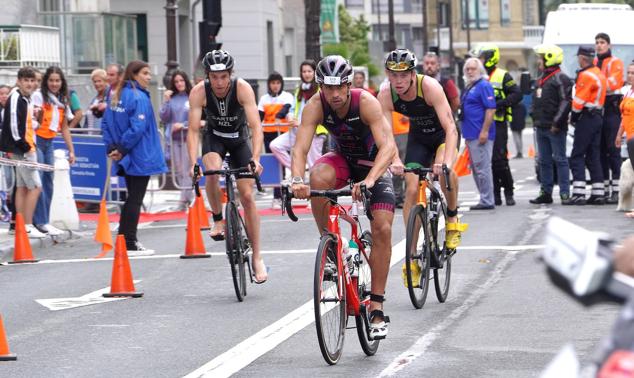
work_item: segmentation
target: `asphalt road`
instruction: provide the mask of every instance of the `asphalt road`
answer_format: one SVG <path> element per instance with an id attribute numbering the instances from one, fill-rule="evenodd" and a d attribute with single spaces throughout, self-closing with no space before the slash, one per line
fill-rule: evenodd
<path id="1" fill-rule="evenodd" d="M 388 338 L 381 342 L 377 355 L 367 358 L 360 349 L 355 330 L 347 330 L 344 354 L 337 366 L 328 366 L 321 357 L 314 328 L 312 308 L 312 275 L 318 234 L 310 215 L 303 215 L 297 224 L 278 215 L 262 217 L 262 247 L 271 276 L 265 285 L 250 285 L 244 303 L 236 302 L 223 243 L 204 240 L 213 258 L 186 260 L 177 258 L 184 250 L 185 236 L 183 221 L 154 223 L 140 231 L 141 242 L 158 251 L 152 258 L 130 258 L 137 290 L 145 293 L 142 298 L 119 300 L 52 311 L 36 300 L 74 298 L 57 304 L 85 303 L 96 291 L 110 286 L 112 259 L 93 260 L 100 250 L 88 237 L 36 251 L 40 259 L 53 262 L 27 265 L 0 266 L 0 307 L 11 351 L 19 356 L 16 362 L 0 362 L 0 377 L 145 377 L 222 376 L 233 373 L 238 377 L 422 376 L 439 377 L 481 376 L 494 377 L 536 377 L 562 346 L 570 342 L 585 362 L 610 328 L 619 308 L 604 304 L 585 309 L 549 283 L 543 265 L 537 260 L 543 241 L 545 221 L 555 214 L 590 229 L 608 232 L 618 239 L 628 234 L 632 224 L 611 206 L 562 207 L 559 203 L 547 207 L 530 205 L 527 200 L 538 194 L 531 159 L 511 161 L 517 184 L 516 207 L 502 206 L 487 212 L 463 212 L 463 221 L 471 225 L 463 237 L 463 247 L 454 258 L 451 287 L 447 302 L 440 305 L 431 289 L 423 310 L 414 310 L 401 279 L 402 260 L 395 258 L 390 272 L 385 309 L 392 321 Z M 399 212 L 395 220 L 392 244 L 394 256 L 403 255 L 404 226 Z M 461 203 L 474 204 L 477 199 L 472 176 L 461 178 Z"/>

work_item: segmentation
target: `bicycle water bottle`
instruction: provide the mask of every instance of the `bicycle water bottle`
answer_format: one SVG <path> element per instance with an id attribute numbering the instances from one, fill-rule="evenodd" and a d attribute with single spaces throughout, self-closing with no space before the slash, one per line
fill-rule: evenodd
<path id="1" fill-rule="evenodd" d="M 358 261 L 359 257 L 359 251 L 358 246 L 354 240 L 350 240 L 349 242 L 348 249 L 348 253 L 350 257 L 347 259 L 348 263 L 348 266 L 351 277 L 358 277 L 358 271 L 355 266 L 355 261 Z"/>

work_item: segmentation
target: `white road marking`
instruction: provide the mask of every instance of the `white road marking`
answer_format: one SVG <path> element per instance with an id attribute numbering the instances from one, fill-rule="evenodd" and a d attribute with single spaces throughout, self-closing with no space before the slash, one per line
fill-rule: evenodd
<path id="1" fill-rule="evenodd" d="M 257 333 L 185 376 L 185 378 L 206 377 L 228 377 L 237 372 L 284 341 L 310 324 L 314 321 L 313 301 L 311 300 Z M 390 265 L 394 265 L 404 258 L 405 250 L 405 239 L 392 247 L 392 257 Z"/>
<path id="2" fill-rule="evenodd" d="M 102 294 L 110 292 L 110 286 L 78 297 L 43 299 L 36 299 L 35 301 L 52 311 L 55 311 L 68 309 L 96 304 L 128 299 L 127 297 L 108 298 L 104 298 Z M 133 282 L 136 284 L 141 280 L 134 280 Z"/>
<path id="3" fill-rule="evenodd" d="M 489 291 L 491 287 L 499 281 L 505 269 L 514 259 L 518 251 L 512 251 L 501 260 L 496 266 L 491 276 L 484 284 L 479 286 L 465 301 L 464 303 L 454 310 L 438 324 L 420 338 L 407 350 L 395 358 L 391 364 L 380 373 L 379 377 L 393 376 L 408 365 L 425 352 L 438 337 L 469 309 L 476 304 L 483 295 Z"/>

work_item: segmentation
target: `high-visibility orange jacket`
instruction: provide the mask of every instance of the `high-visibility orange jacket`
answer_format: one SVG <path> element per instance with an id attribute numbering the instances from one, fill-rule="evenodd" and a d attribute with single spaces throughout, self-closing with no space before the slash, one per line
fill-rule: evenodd
<path id="1" fill-rule="evenodd" d="M 629 140 L 634 138 L 634 90 L 630 89 L 623 99 L 620 105 L 620 109 L 622 116 L 622 120 L 621 124 L 626 134 L 626 139 Z"/>
<path id="2" fill-rule="evenodd" d="M 572 103 L 572 111 L 576 112 L 580 112 L 585 108 L 589 110 L 599 110 L 603 108 L 605 100 L 607 84 L 605 76 L 601 72 L 599 68 L 595 66 L 589 66 L 579 71 L 576 81 L 575 88 L 575 92 Z"/>
<path id="3" fill-rule="evenodd" d="M 624 83 L 624 66 L 622 60 L 618 58 L 613 56 L 609 56 L 603 60 L 601 67 L 601 71 L 607 79 L 607 90 L 606 94 L 609 96 L 615 94 L 623 87 Z M 595 66 L 598 61 L 595 57 Z"/>
<path id="4" fill-rule="evenodd" d="M 393 135 L 407 134 L 409 132 L 410 124 L 408 117 L 396 111 L 392 111 L 392 115 Z"/>

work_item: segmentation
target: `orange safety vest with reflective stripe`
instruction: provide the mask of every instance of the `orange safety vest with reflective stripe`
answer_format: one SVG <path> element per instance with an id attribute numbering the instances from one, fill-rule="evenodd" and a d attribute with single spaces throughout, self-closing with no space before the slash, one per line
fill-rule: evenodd
<path id="1" fill-rule="evenodd" d="M 606 78 L 607 82 L 607 90 L 606 94 L 609 95 L 619 94 L 617 92 L 623 87 L 624 83 L 624 66 L 622 60 L 613 56 L 611 56 L 604 59 L 601 67 L 601 71 Z M 595 57 L 595 66 L 598 61 Z"/>
<path id="2" fill-rule="evenodd" d="M 620 105 L 620 109 L 622 117 L 622 125 L 626 135 L 627 140 L 634 138 L 634 89 L 630 89 L 623 99 Z"/>
<path id="3" fill-rule="evenodd" d="M 276 119 L 276 114 L 283 108 L 284 104 L 282 103 L 277 103 L 273 104 L 263 104 L 264 112 L 264 117 L 262 122 L 263 128 L 263 132 L 278 132 L 282 133 L 290 130 L 288 125 L 283 126 L 275 125 L 269 125 L 278 122 L 283 123 L 287 123 L 286 118 L 282 119 Z"/>
<path id="4" fill-rule="evenodd" d="M 51 139 L 55 137 L 57 133 L 61 129 L 65 114 L 65 108 L 45 101 L 42 105 L 42 113 L 41 122 L 36 132 L 37 136 L 47 139 Z"/>
<path id="5" fill-rule="evenodd" d="M 575 88 L 575 94 L 572 103 L 572 110 L 575 112 L 581 112 L 585 107 L 589 110 L 599 110 L 603 108 L 605 101 L 607 86 L 606 78 L 601 72 L 599 68 L 595 66 L 591 66 L 578 72 Z"/>
<path id="6" fill-rule="evenodd" d="M 410 126 L 409 117 L 406 116 L 396 111 L 392 111 L 392 119 L 393 133 L 394 135 L 407 134 L 409 131 Z"/>

